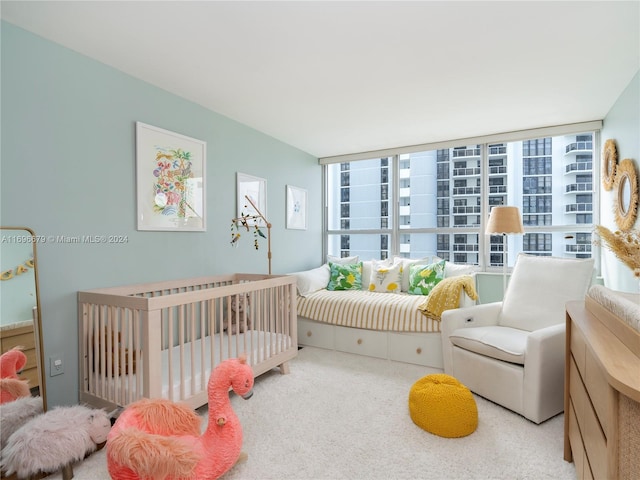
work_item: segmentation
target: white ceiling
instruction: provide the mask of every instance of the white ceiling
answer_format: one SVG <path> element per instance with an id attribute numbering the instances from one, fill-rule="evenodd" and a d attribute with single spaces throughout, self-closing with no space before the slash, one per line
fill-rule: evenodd
<path id="1" fill-rule="evenodd" d="M 7 21 L 254 128 L 318 157 L 367 151 L 569 123 L 602 119 L 640 67 L 640 2 L 547 1 L 449 2 L 410 1 L 236 2 L 207 1 L 17 2 L 1 1 L 1 17 Z"/>

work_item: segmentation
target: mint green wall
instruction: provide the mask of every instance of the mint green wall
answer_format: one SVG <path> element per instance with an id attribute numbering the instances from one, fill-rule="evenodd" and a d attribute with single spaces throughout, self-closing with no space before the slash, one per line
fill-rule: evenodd
<path id="1" fill-rule="evenodd" d="M 633 160 L 636 166 L 636 174 L 640 163 L 640 70 L 618 99 L 605 118 L 603 124 L 601 139 L 602 145 L 608 139 L 615 139 L 617 146 L 618 160 L 629 158 Z M 615 258 L 614 254 L 603 248 L 602 274 L 605 286 L 617 290 L 638 293 L 638 279 L 634 277 L 629 268 Z M 601 187 L 600 218 L 600 223 L 613 231 L 617 230 L 613 212 L 615 191 L 606 191 Z M 640 221 L 636 221 L 634 228 L 639 228 Z"/>
<path id="2" fill-rule="evenodd" d="M 235 215 L 236 171 L 267 179 L 267 215 L 272 224 L 273 273 L 283 273 L 317 266 L 321 261 L 321 168 L 314 157 L 209 110 L 2 21 L 1 28 L 1 107 L 2 121 L 0 217 L 2 225 L 25 225 L 41 236 L 124 235 L 129 239 L 125 244 L 66 244 L 49 241 L 37 245 L 45 355 L 45 364 L 50 355 L 63 354 L 66 373 L 51 378 L 46 364 L 48 397 L 50 405 L 77 403 L 78 394 L 76 291 L 94 288 L 221 273 L 267 271 L 266 241 L 255 252 L 251 238 L 243 238 L 239 248 L 230 247 L 230 221 Z M 136 230 L 135 131 L 136 120 L 192 137 L 207 141 L 207 232 L 140 232 Z M 289 184 L 308 189 L 308 230 L 285 230 L 285 187 Z"/>
<path id="3" fill-rule="evenodd" d="M 501 301 L 503 298 L 503 275 L 498 273 L 478 272 L 476 275 L 476 285 L 478 296 L 478 302 L 483 304 Z M 507 286 L 510 275 L 508 272 L 507 277 Z"/>

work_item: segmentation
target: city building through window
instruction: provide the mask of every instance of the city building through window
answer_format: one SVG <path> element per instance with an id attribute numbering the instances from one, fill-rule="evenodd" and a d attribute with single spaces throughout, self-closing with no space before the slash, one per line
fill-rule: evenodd
<path id="1" fill-rule="evenodd" d="M 511 267 L 518 253 L 577 258 L 591 257 L 591 234 L 594 224 L 594 176 L 599 172 L 594 166 L 597 131 L 576 134 L 545 136 L 516 141 L 492 142 L 386 155 L 382 157 L 325 164 L 325 183 L 327 202 L 326 231 L 327 253 L 338 256 L 359 255 L 361 259 L 385 259 L 396 255 L 412 258 L 435 256 L 458 263 L 479 265 L 483 267 L 502 267 L 504 260 L 504 241 L 508 242 L 508 262 Z M 483 233 L 491 207 L 497 205 L 519 206 L 525 231 L 524 235 L 488 236 Z"/>

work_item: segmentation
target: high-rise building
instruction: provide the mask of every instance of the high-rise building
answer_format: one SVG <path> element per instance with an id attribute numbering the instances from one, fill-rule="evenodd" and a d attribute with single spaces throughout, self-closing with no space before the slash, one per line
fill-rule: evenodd
<path id="1" fill-rule="evenodd" d="M 520 208 L 525 229 L 530 226 L 530 231 L 521 236 L 490 236 L 488 262 L 492 266 L 502 266 L 504 259 L 504 240 L 508 241 L 509 261 L 512 265 L 516 253 L 523 252 L 539 255 L 590 257 L 593 214 L 593 133 L 548 137 L 512 142 L 463 146 L 332 165 L 328 168 L 329 230 L 342 231 L 339 235 L 329 234 L 329 253 L 346 256 L 358 254 L 363 258 L 387 258 L 393 251 L 412 258 L 435 255 L 457 263 L 479 264 L 481 259 L 480 240 L 481 214 L 488 216 L 490 208 L 496 205 L 512 205 Z M 394 212 L 394 202 L 397 198 L 398 209 Z M 395 250 L 391 242 L 398 242 Z"/>

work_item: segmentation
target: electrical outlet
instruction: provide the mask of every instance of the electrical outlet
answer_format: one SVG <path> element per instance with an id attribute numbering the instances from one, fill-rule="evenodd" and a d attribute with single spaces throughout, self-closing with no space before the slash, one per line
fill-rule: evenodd
<path id="1" fill-rule="evenodd" d="M 62 355 L 54 355 L 49 357 L 50 363 L 50 376 L 55 376 L 60 375 L 64 373 L 64 364 Z"/>

